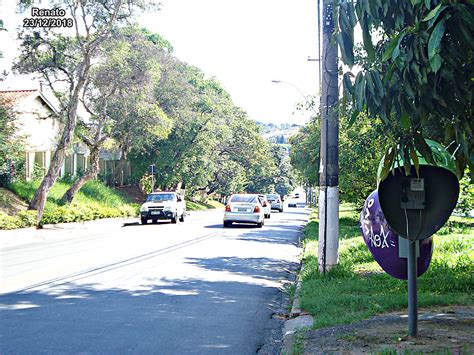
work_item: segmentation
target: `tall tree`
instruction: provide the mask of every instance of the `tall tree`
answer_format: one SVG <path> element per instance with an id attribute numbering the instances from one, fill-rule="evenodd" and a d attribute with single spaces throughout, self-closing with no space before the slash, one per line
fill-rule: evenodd
<path id="1" fill-rule="evenodd" d="M 386 146 L 391 144 L 384 136 L 383 125 L 379 120 L 369 118 L 362 112 L 355 122 L 351 126 L 345 117 L 340 121 L 339 140 L 340 157 L 339 162 L 339 176 L 340 200 L 347 202 L 355 203 L 361 206 L 365 198 L 377 185 L 376 177 L 378 164 Z M 307 182 L 311 185 L 317 185 L 319 159 L 317 149 L 320 140 L 319 121 L 317 117 L 301 128 L 297 134 L 290 138 L 291 147 L 290 156 L 292 165 L 299 175 L 300 182 Z"/>
<path id="2" fill-rule="evenodd" d="M 167 134 L 169 121 L 160 108 L 154 101 L 153 90 L 159 79 L 159 73 L 158 48 L 151 44 L 145 37 L 142 32 L 132 27 L 121 29 L 116 29 L 111 37 L 102 43 L 98 56 L 99 63 L 91 71 L 91 77 L 86 83 L 81 101 L 90 115 L 85 121 L 79 116 L 79 126 L 76 133 L 90 150 L 90 165 L 86 169 L 85 173 L 78 177 L 61 199 L 66 202 L 71 202 L 76 192 L 88 181 L 96 177 L 99 171 L 99 153 L 105 142 L 109 139 L 114 138 L 121 149 L 121 162 L 125 161 L 133 141 L 138 144 L 149 136 L 162 137 Z"/>
<path id="3" fill-rule="evenodd" d="M 49 191 L 58 177 L 65 158 L 66 151 L 71 144 L 77 120 L 77 109 L 85 84 L 89 80 L 91 68 L 94 64 L 92 61 L 103 42 L 110 37 L 113 27 L 121 22 L 125 22 L 131 18 L 137 10 L 149 7 L 153 3 L 146 0 L 104 0 L 98 1 L 76 0 L 63 0 L 59 1 L 49 1 L 52 7 L 66 8 L 68 15 L 73 21 L 74 36 L 65 36 L 53 29 L 45 28 L 20 33 L 21 44 L 21 54 L 15 66 L 17 72 L 39 74 L 49 85 L 58 99 L 61 107 L 63 128 L 48 170 L 28 207 L 37 210 L 37 228 L 41 228 L 41 220 Z M 31 5 L 30 1 L 25 1 L 27 9 Z"/>
<path id="4" fill-rule="evenodd" d="M 319 153 L 317 149 L 320 145 L 320 130 L 319 117 L 313 117 L 309 123 L 299 129 L 298 133 L 290 138 L 289 142 L 291 146 L 290 155 L 290 161 L 297 175 L 299 182 L 307 182 L 312 186 L 318 185 L 319 157 Z"/>
<path id="5" fill-rule="evenodd" d="M 294 182 L 293 171 L 289 154 L 289 146 L 287 145 L 275 144 L 271 146 L 271 150 L 273 158 L 276 168 L 276 173 L 274 179 L 274 188 L 275 192 L 282 196 L 289 194 L 293 187 Z"/>
<path id="6" fill-rule="evenodd" d="M 355 62 L 354 25 L 360 24 L 363 36 L 362 50 L 358 52 L 364 59 L 357 62 L 363 69 L 355 76 L 349 72 L 344 74 L 344 93 L 351 105 L 354 120 L 360 111 L 366 111 L 372 117 L 379 116 L 383 123 L 385 135 L 393 138 L 393 142 L 384 156 L 385 165 L 384 174 L 388 173 L 397 155 L 401 155 L 407 174 L 412 160 L 417 165 L 415 149 L 419 151 L 428 161 L 434 163 L 430 150 L 424 140 L 434 127 L 446 143 L 456 141 L 450 148 L 456 155 L 459 176 L 463 173 L 466 163 L 470 165 L 472 174 L 474 161 L 473 114 L 474 82 L 474 4 L 470 1 L 429 0 L 355 1 L 341 0 L 339 4 L 337 14 L 338 27 L 337 39 L 341 49 L 343 61 L 351 67 Z"/>

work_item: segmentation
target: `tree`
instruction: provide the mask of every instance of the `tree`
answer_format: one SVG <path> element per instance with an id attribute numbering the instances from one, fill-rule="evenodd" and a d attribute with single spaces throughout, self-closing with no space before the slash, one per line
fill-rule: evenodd
<path id="1" fill-rule="evenodd" d="M 379 119 L 369 119 L 365 113 L 361 113 L 355 122 L 350 126 L 347 119 L 340 120 L 339 135 L 339 147 L 340 151 L 339 160 L 339 190 L 342 201 L 353 203 L 361 208 L 366 198 L 377 186 L 377 170 L 380 159 L 388 142 L 384 139 L 383 126 Z"/>
<path id="2" fill-rule="evenodd" d="M 435 164 L 424 138 L 433 133 L 432 128 L 436 126 L 436 135 L 443 136 L 446 143 L 457 142 L 449 148 L 456 153 L 458 172 L 461 176 L 467 163 L 473 172 L 474 156 L 473 121 L 474 63 L 474 41 L 472 35 L 474 31 L 474 4 L 470 1 L 426 0 L 395 0 L 391 1 L 340 1 L 336 15 L 339 26 L 337 36 L 343 61 L 351 67 L 355 64 L 361 65 L 361 70 L 356 77 L 350 72 L 343 74 L 344 92 L 354 122 L 359 112 L 366 111 L 370 117 L 379 117 L 384 125 L 384 133 L 392 141 L 384 156 L 384 175 L 388 174 L 397 155 L 401 155 L 407 175 L 411 162 L 418 167 L 415 149 L 419 151 L 429 162 Z M 357 23 L 362 27 L 363 41 L 360 61 L 355 57 L 354 27 Z M 377 36 L 378 43 L 372 43 Z"/>
<path id="3" fill-rule="evenodd" d="M 309 123 L 301 127 L 296 135 L 290 137 L 289 142 L 291 146 L 290 153 L 290 161 L 297 174 L 299 182 L 307 182 L 313 186 L 318 185 L 319 158 L 320 134 L 319 117 L 313 117 Z"/>
<path id="4" fill-rule="evenodd" d="M 282 196 L 286 195 L 292 190 L 293 186 L 293 179 L 294 181 L 292 170 L 291 163 L 289 155 L 289 145 L 284 146 L 279 144 L 275 144 L 271 146 L 271 151 L 273 159 L 275 163 L 276 169 L 276 175 L 275 173 L 273 184 L 275 192 Z"/>
<path id="5" fill-rule="evenodd" d="M 173 128 L 166 139 L 154 139 L 133 149 L 133 163 L 139 166 L 139 174 L 145 173 L 149 164 L 156 164 L 157 170 L 156 179 L 159 187 L 163 189 L 185 187 L 188 195 L 217 193 L 224 194 L 246 190 L 263 191 L 274 182 L 275 167 L 268 143 L 261 137 L 259 128 L 255 122 L 251 121 L 243 111 L 234 105 L 229 95 L 214 78 L 207 79 L 202 71 L 178 60 L 169 53 L 164 53 L 160 60 L 161 68 L 161 80 L 155 91 L 155 99 L 166 114 L 173 122 Z"/>
<path id="6" fill-rule="evenodd" d="M 41 220 L 48 193 L 59 175 L 67 150 L 71 143 L 76 125 L 77 119 L 77 109 L 83 89 L 90 77 L 91 68 L 94 64 L 92 61 L 103 42 L 110 37 L 113 28 L 117 23 L 128 21 L 138 9 L 143 9 L 149 6 L 151 2 L 144 0 L 105 0 L 92 2 L 85 0 L 63 0 L 51 2 L 52 7 L 65 7 L 73 21 L 75 35 L 70 37 L 61 34 L 48 28 L 36 29 L 20 33 L 21 45 L 21 54 L 15 66 L 17 72 L 39 74 L 48 84 L 55 94 L 60 103 L 62 115 L 63 129 L 51 161 L 49 169 L 30 203 L 28 208 L 37 210 L 37 227 L 41 228 Z M 26 1 L 25 7 L 31 6 L 30 2 Z"/>
<path id="7" fill-rule="evenodd" d="M 0 98 L 0 186 L 6 185 L 17 172 L 21 170 L 24 164 L 24 157 L 23 138 L 17 135 L 16 136 L 15 119 L 15 115 L 8 103 L 4 101 Z"/>
<path id="8" fill-rule="evenodd" d="M 90 150 L 90 164 L 83 175 L 79 176 L 61 198 L 65 202 L 71 202 L 76 192 L 88 181 L 96 177 L 99 171 L 99 154 L 101 149 L 106 141 L 115 138 L 121 151 L 122 165 L 133 143 L 139 144 L 149 136 L 164 137 L 167 133 L 170 122 L 153 100 L 153 90 L 159 78 L 158 48 L 150 43 L 141 32 L 132 27 L 115 30 L 112 37 L 103 42 L 98 54 L 99 63 L 91 71 L 91 76 L 86 84 L 81 101 L 90 115 L 86 122 L 79 117 L 79 126 L 76 133 Z"/>
<path id="9" fill-rule="evenodd" d="M 379 120 L 370 119 L 363 112 L 351 126 L 346 118 L 341 120 L 339 130 L 339 184 L 340 200 L 353 203 L 361 206 L 365 198 L 373 191 L 377 184 L 376 177 L 379 160 L 387 144 L 383 132 L 383 126 Z M 317 148 L 319 147 L 320 136 L 319 119 L 315 118 L 306 125 L 301 128 L 297 134 L 290 138 L 291 148 L 290 152 L 291 164 L 298 174 L 300 182 L 307 182 L 311 185 L 317 185 L 319 160 Z"/>

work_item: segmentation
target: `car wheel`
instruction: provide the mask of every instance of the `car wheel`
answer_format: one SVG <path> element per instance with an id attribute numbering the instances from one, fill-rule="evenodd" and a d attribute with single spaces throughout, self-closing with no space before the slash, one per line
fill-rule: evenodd
<path id="1" fill-rule="evenodd" d="M 171 219 L 171 223 L 174 224 L 178 223 L 177 222 L 177 214 L 174 214 Z"/>
<path id="2" fill-rule="evenodd" d="M 232 226 L 232 222 L 230 221 L 224 221 L 223 224 L 224 228 L 230 227 Z"/>
<path id="3" fill-rule="evenodd" d="M 269 213 L 267 218 L 270 219 L 271 217 L 271 213 Z"/>
<path id="4" fill-rule="evenodd" d="M 283 212 L 283 208 L 282 207 L 279 211 L 281 214 Z"/>
<path id="5" fill-rule="evenodd" d="M 185 216 L 184 212 L 183 212 L 179 219 L 180 222 L 184 222 L 185 218 Z"/>
<path id="6" fill-rule="evenodd" d="M 153 224 L 157 224 L 158 222 L 158 220 L 154 219 L 152 221 Z"/>
<path id="7" fill-rule="evenodd" d="M 147 224 L 147 219 L 142 217 L 141 220 L 141 224 L 143 225 Z"/>
<path id="8" fill-rule="evenodd" d="M 257 227 L 260 228 L 262 228 L 264 224 L 264 220 L 260 221 L 262 222 L 257 223 Z"/>

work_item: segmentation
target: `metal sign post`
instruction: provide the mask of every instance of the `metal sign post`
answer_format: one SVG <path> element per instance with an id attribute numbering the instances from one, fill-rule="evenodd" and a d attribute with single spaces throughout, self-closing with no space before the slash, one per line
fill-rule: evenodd
<path id="1" fill-rule="evenodd" d="M 156 167 L 155 164 L 153 164 L 149 166 L 149 171 L 152 177 L 152 181 L 151 192 L 154 192 L 155 178 L 156 171 Z"/>
<path id="2" fill-rule="evenodd" d="M 409 336 L 416 337 L 418 334 L 418 318 L 417 295 L 417 259 L 416 250 L 417 240 L 408 240 L 408 306 L 408 320 L 409 324 L 408 329 Z"/>

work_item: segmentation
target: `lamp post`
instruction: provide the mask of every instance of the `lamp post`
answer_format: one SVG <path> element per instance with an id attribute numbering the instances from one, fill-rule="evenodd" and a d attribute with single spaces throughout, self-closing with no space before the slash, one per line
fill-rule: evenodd
<path id="1" fill-rule="evenodd" d="M 271 80 L 272 83 L 277 83 L 277 84 L 281 83 L 289 85 L 296 89 L 301 95 L 304 99 L 307 105 L 311 108 L 313 112 L 317 115 L 318 113 L 314 108 L 313 104 L 309 101 L 307 96 L 294 84 L 290 82 L 279 80 Z"/>

